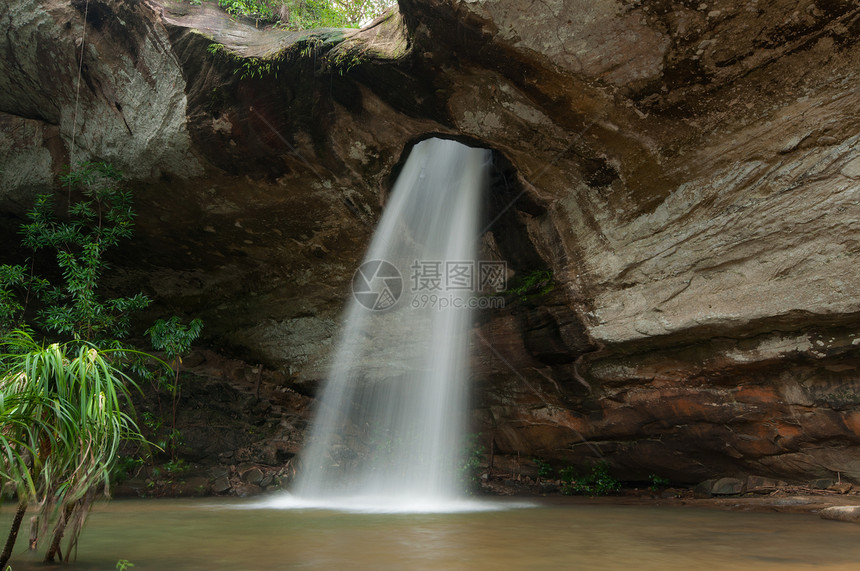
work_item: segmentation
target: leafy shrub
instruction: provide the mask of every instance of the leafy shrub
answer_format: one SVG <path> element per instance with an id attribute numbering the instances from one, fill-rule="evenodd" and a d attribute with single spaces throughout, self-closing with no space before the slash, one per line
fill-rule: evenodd
<path id="1" fill-rule="evenodd" d="M 537 474 L 538 478 L 543 479 L 548 479 L 552 477 L 554 471 L 550 463 L 542 459 L 538 458 L 533 458 L 533 462 L 534 462 L 537 468 Z"/>
<path id="2" fill-rule="evenodd" d="M 168 362 L 164 364 L 149 376 L 150 380 L 154 382 L 160 405 L 160 391 L 165 389 L 170 393 L 172 406 L 171 429 L 162 448 L 169 448 L 172 461 L 176 459 L 176 451 L 181 442 L 181 435 L 176 426 L 177 405 L 181 391 L 180 374 L 183 355 L 189 352 L 193 341 L 198 337 L 202 329 L 203 323 L 201 319 L 194 319 L 187 325 L 183 324 L 178 317 L 174 316 L 168 320 L 160 319 L 146 331 L 150 338 L 151 345 L 157 350 L 163 352 Z"/>
<path id="3" fill-rule="evenodd" d="M 568 495 L 582 495 L 595 496 L 610 495 L 618 493 L 621 487 L 619 481 L 609 474 L 607 463 L 601 462 L 594 465 L 589 473 L 583 476 L 577 476 L 573 468 L 568 467 L 561 470 L 560 476 L 562 483 L 561 489 L 563 494 Z"/>
<path id="4" fill-rule="evenodd" d="M 137 387 L 126 371 L 142 371 L 144 362 L 166 363 L 126 345 L 133 312 L 147 307 L 151 300 L 141 293 L 128 297 L 105 298 L 98 288 L 108 266 L 104 254 L 132 235 L 134 215 L 130 193 L 121 188 L 122 173 L 105 162 L 87 162 L 60 178 L 67 188 L 65 216 L 60 216 L 52 195 L 40 195 L 21 230 L 23 245 L 31 250 L 31 257 L 23 264 L 0 266 L 0 418 L 4 419 L 0 436 L 0 490 L 8 483 L 15 489 L 19 504 L 0 561 L 0 570 L 6 565 L 25 512 L 33 502 L 37 507 L 38 532 L 35 541 L 50 537 L 44 561 L 69 560 L 95 495 L 102 487 L 107 495 L 111 478 L 131 466 L 120 461 L 119 448 L 124 441 L 146 442 L 134 418 L 128 390 Z M 178 351 L 184 351 L 200 331 L 199 321 L 185 327 L 173 318 L 156 337 L 169 358 L 179 363 Z M 50 262 L 55 263 L 54 279 L 43 278 L 36 272 Z M 68 541 L 64 557 L 60 546 L 64 537 Z M 38 330 L 44 339 L 35 340 Z"/>
<path id="5" fill-rule="evenodd" d="M 659 491 L 668 487 L 670 483 L 668 479 L 664 477 L 659 476 L 655 474 L 651 474 L 648 478 L 650 483 L 649 490 L 653 492 Z"/>
<path id="6" fill-rule="evenodd" d="M 463 464 L 460 469 L 460 479 L 465 488 L 469 491 L 479 490 L 481 482 L 481 468 L 485 451 L 484 447 L 479 444 L 480 433 L 468 435 L 464 448 L 464 457 Z"/>
<path id="7" fill-rule="evenodd" d="M 125 338 L 128 334 L 131 314 L 150 305 L 151 300 L 141 293 L 129 297 L 101 298 L 98 291 L 99 281 L 108 265 L 104 258 L 106 252 L 133 234 L 134 220 L 130 193 L 119 187 L 123 174 L 104 162 L 87 162 L 60 178 L 69 190 L 69 203 L 66 219 L 57 216 L 54 198 L 47 194 L 37 196 L 33 209 L 28 214 L 29 223 L 22 225 L 23 245 L 33 251 L 28 265 L 0 265 L 0 333 L 28 327 L 24 317 L 34 300 L 41 304 L 35 315 L 35 324 L 65 339 L 71 338 L 99 342 Z M 42 251 L 51 252 L 61 277 L 57 284 L 35 274 L 36 257 Z"/>
<path id="8" fill-rule="evenodd" d="M 282 26 L 297 30 L 330 27 L 336 28 L 355 27 L 367 22 L 395 4 L 394 0 L 218 0 L 218 4 L 231 14 L 249 16 L 272 22 L 277 22 Z"/>

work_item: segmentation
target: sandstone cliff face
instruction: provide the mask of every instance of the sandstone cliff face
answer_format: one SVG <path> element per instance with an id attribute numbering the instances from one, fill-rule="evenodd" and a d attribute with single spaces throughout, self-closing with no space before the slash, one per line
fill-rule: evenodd
<path id="1" fill-rule="evenodd" d="M 0 113 L 4 239 L 11 241 L 29 196 L 48 187 L 63 163 L 94 157 L 110 160 L 133 178 L 140 212 L 138 235 L 114 288 L 143 287 L 161 303 L 204 318 L 211 347 L 279 372 L 274 382 L 309 394 L 322 376 L 352 275 L 384 202 L 392 171 L 413 142 L 434 133 L 494 149 L 497 169 L 489 203 L 484 256 L 500 255 L 516 273 L 551 269 L 555 288 L 531 299 L 509 295 L 505 309 L 481 312 L 474 334 L 475 425 L 495 453 L 579 463 L 603 457 L 622 478 L 642 478 L 653 472 L 684 481 L 747 473 L 795 479 L 841 474 L 860 480 L 860 293 L 858 263 L 860 225 L 859 10 L 852 1 L 687 2 L 463 2 L 452 0 L 403 0 L 400 11 L 358 32 L 287 33 L 229 19 L 212 4 L 91 0 L 84 27 L 84 2 L 25 0 L 0 9 L 9 29 L 0 62 Z"/>

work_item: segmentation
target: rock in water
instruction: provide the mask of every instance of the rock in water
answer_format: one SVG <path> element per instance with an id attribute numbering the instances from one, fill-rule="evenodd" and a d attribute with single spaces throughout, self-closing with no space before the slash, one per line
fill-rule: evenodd
<path id="1" fill-rule="evenodd" d="M 824 519 L 854 523 L 860 523 L 860 506 L 832 506 L 823 509 L 820 513 L 820 517 Z"/>

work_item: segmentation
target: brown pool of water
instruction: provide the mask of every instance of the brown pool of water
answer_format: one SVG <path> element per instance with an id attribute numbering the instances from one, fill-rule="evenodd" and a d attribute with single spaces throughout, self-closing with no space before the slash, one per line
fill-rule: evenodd
<path id="1" fill-rule="evenodd" d="M 748 569 L 860 569 L 860 526 L 822 520 L 813 514 L 738 513 L 696 508 L 606 505 L 537 504 L 529 508 L 450 514 L 361 514 L 319 510 L 252 509 L 246 501 L 202 499 L 198 500 L 118 500 L 95 507 L 81 538 L 75 570 L 112 570 L 120 558 L 135 563 L 128 571 L 167 570 L 201 570 L 354 569 L 385 570 L 534 569 L 633 570 Z M 12 571 L 46 569 L 26 549 L 26 530 L 22 531 L 12 562 Z M 0 513 L 4 534 L 12 517 L 9 504 Z"/>

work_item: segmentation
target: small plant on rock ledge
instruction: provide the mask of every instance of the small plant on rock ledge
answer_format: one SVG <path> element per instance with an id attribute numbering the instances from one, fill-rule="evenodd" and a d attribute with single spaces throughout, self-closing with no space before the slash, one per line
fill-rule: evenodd
<path id="1" fill-rule="evenodd" d="M 652 474 L 648 476 L 650 484 L 649 489 L 652 492 L 657 492 L 664 489 L 668 487 L 670 482 L 667 478 L 659 476 L 655 474 Z"/>
<path id="2" fill-rule="evenodd" d="M 609 474 L 608 465 L 604 462 L 599 462 L 593 466 L 590 472 L 583 476 L 578 476 L 573 468 L 568 467 L 561 470 L 560 475 L 562 483 L 561 488 L 562 493 L 566 495 L 578 495 L 599 496 L 617 494 L 620 490 L 621 486 L 619 481 Z"/>
<path id="3" fill-rule="evenodd" d="M 279 74 L 285 53 L 268 58 L 248 57 L 242 57 L 234 53 L 228 49 L 222 44 L 214 42 L 207 47 L 207 51 L 216 60 L 222 60 L 228 62 L 233 69 L 234 75 L 238 75 L 240 80 L 271 77 L 277 79 Z"/>
<path id="4" fill-rule="evenodd" d="M 554 471 L 550 463 L 540 458 L 533 458 L 533 461 L 537 468 L 537 477 L 542 480 L 546 480 L 551 478 L 554 472 Z"/>
<path id="5" fill-rule="evenodd" d="M 460 469 L 460 480 L 469 493 L 473 492 L 480 489 L 481 481 L 481 467 L 485 451 L 484 447 L 479 444 L 480 433 L 468 435 L 464 450 L 464 462 Z"/>

